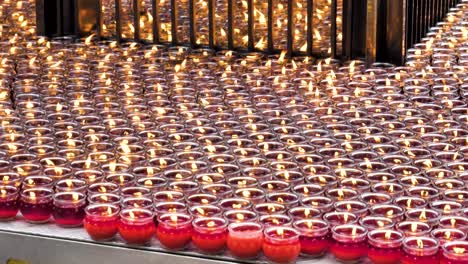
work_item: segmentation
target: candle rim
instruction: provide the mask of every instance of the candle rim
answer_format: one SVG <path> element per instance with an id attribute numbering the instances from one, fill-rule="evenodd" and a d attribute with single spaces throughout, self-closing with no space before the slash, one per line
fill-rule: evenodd
<path id="1" fill-rule="evenodd" d="M 295 229 L 289 226 L 279 225 L 281 226 L 275 226 L 265 227 L 263 233 L 265 237 L 273 242 L 282 242 L 286 240 L 287 241 L 295 241 L 299 239 L 300 233 Z M 272 237 L 270 233 L 276 233 L 278 229 L 286 230 L 289 232 L 293 233 L 293 236 L 288 238 L 284 238 Z"/>
<path id="2" fill-rule="evenodd" d="M 262 224 L 255 222 L 248 221 L 244 222 L 239 222 L 231 223 L 228 225 L 228 229 L 229 233 L 242 232 L 259 232 L 259 234 L 263 235 L 263 232 L 264 228 Z M 234 230 L 239 227 L 243 227 L 244 226 L 248 226 L 258 228 L 258 230 L 250 230 L 246 231 L 242 230 Z"/>
<path id="3" fill-rule="evenodd" d="M 354 224 L 345 224 L 343 225 L 338 225 L 331 228 L 332 236 L 334 239 L 340 242 L 349 242 L 349 239 L 351 236 L 352 242 L 360 242 L 364 241 L 367 237 L 368 232 L 367 228 Z M 355 235 L 351 235 L 339 233 L 340 229 L 350 229 L 350 228 L 358 230 L 361 230 L 362 232 Z"/>
<path id="4" fill-rule="evenodd" d="M 416 250 L 417 255 L 421 255 L 423 256 L 428 255 L 432 255 L 437 253 L 439 249 L 439 243 L 436 239 L 428 237 L 422 236 L 415 236 L 411 237 L 406 237 L 403 241 L 403 250 L 407 253 L 411 255 L 415 254 L 411 254 Z M 420 248 L 416 245 L 412 245 L 408 243 L 415 241 L 419 241 L 417 240 L 424 241 L 429 241 L 433 244 L 427 247 Z"/>
<path id="5" fill-rule="evenodd" d="M 55 202 L 67 203 L 68 202 L 82 202 L 86 201 L 86 195 L 81 192 L 73 191 L 65 191 L 63 192 L 56 192 L 53 196 Z M 79 199 L 75 201 L 76 200 L 70 200 L 66 199 L 63 197 L 61 196 L 69 196 L 73 197 L 74 195 L 78 195 L 79 197 Z"/>
<path id="6" fill-rule="evenodd" d="M 437 228 L 431 231 L 431 237 L 439 240 L 440 244 L 442 242 L 441 240 L 445 241 L 445 237 L 439 237 L 438 234 L 444 234 L 444 236 L 446 232 L 450 232 L 451 235 L 455 234 L 453 233 L 461 234 L 461 237 L 458 237 L 457 240 L 462 240 L 466 239 L 467 235 L 466 233 L 459 229 L 455 228 L 447 228 L 441 227 L 443 228 Z M 449 241 L 451 241 L 450 239 Z"/>
<path id="7" fill-rule="evenodd" d="M 157 218 L 159 223 L 162 223 L 173 226 L 178 226 L 190 224 L 191 225 L 194 218 L 190 215 L 185 213 L 171 212 L 169 213 L 165 213 L 160 215 L 159 214 Z M 171 216 L 176 216 L 178 221 L 175 223 L 171 220 Z M 184 219 L 184 221 L 180 222 L 179 221 L 180 217 Z"/>
<path id="8" fill-rule="evenodd" d="M 120 204 L 121 200 L 121 199 L 120 195 L 113 193 L 96 193 L 88 197 L 88 201 L 92 204 L 100 204 L 104 203 L 105 204 L 109 203 L 114 204 Z M 105 201 L 95 200 L 99 198 L 97 197 L 102 197 L 100 196 L 112 197 L 113 201 Z"/>
<path id="9" fill-rule="evenodd" d="M 49 188 L 41 187 L 32 187 L 34 188 L 25 189 L 20 192 L 20 196 L 24 199 L 29 200 L 30 198 L 29 193 L 33 192 L 37 194 L 37 192 L 40 192 L 42 194 L 35 197 L 38 197 L 35 199 L 43 198 L 41 199 L 49 198 L 53 199 L 53 190 Z"/>
<path id="10" fill-rule="evenodd" d="M 400 231 L 392 229 L 376 229 L 368 232 L 367 236 L 370 244 L 377 247 L 392 248 L 400 248 L 405 237 L 403 233 Z M 379 233 L 387 234 L 385 233 L 390 232 L 393 234 L 398 234 L 399 238 L 395 238 L 385 239 L 385 240 L 373 237 L 375 234 Z"/>
<path id="11" fill-rule="evenodd" d="M 371 224 L 366 224 L 367 220 L 372 220 L 370 219 L 377 221 L 387 221 L 388 225 L 389 224 L 386 228 L 392 228 L 395 226 L 395 222 L 391 219 L 387 217 L 379 216 L 365 216 L 359 220 L 359 223 L 363 226 L 369 229 L 370 226 L 371 228 Z M 377 229 L 382 229 L 379 227 L 377 227 Z M 385 229 L 385 226 L 384 227 Z"/>
<path id="12" fill-rule="evenodd" d="M 204 231 L 213 232 L 215 231 L 226 230 L 229 224 L 229 223 L 225 218 L 213 216 L 214 217 L 200 217 L 193 219 L 192 224 L 193 228 L 197 230 Z M 211 221 L 221 223 L 221 225 L 217 225 L 213 227 L 203 226 L 199 224 L 202 222 L 208 222 L 206 221 Z M 212 229 L 216 228 L 216 230 Z"/>
<path id="13" fill-rule="evenodd" d="M 454 260 L 453 259 L 462 261 L 464 260 L 468 260 L 468 241 L 458 240 L 456 241 L 454 241 L 448 242 L 441 246 L 442 248 L 443 256 L 452 260 Z M 466 249 L 464 253 L 460 254 L 458 254 L 452 251 L 449 251 L 449 248 L 454 247 L 456 247 L 456 245 L 460 245 L 461 243 L 465 249 Z"/>
<path id="14" fill-rule="evenodd" d="M 120 212 L 120 207 L 116 205 L 112 204 L 100 203 L 98 204 L 89 204 L 89 205 L 85 207 L 85 212 L 87 215 L 94 216 L 102 216 L 102 214 L 96 215 L 96 213 L 93 213 L 92 210 L 96 208 L 104 207 L 108 208 L 112 208 L 112 214 L 110 215 L 106 215 L 104 216 L 113 217 L 118 216 Z"/>
<path id="15" fill-rule="evenodd" d="M 144 222 L 149 221 L 153 222 L 154 214 L 151 210 L 146 209 L 142 208 L 127 208 L 122 210 L 121 210 L 119 214 L 120 218 L 123 220 L 135 222 Z M 146 215 L 141 216 L 143 217 L 137 216 L 139 217 L 131 218 L 128 214 L 131 212 L 139 212 Z"/>

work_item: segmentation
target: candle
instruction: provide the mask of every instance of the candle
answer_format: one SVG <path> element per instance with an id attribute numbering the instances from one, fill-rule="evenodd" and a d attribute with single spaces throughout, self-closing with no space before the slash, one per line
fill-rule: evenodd
<path id="1" fill-rule="evenodd" d="M 126 197 L 128 198 L 124 198 L 122 202 L 122 208 L 126 209 L 129 208 L 141 208 L 151 210 L 153 209 L 153 202 L 150 198 L 144 197 Z"/>
<path id="2" fill-rule="evenodd" d="M 4 221 L 14 219 L 16 216 L 18 212 L 18 203 L 17 201 L 19 196 L 19 192 L 17 187 L 13 186 L 5 185 L 7 186 L 0 186 L 0 219 Z"/>
<path id="3" fill-rule="evenodd" d="M 301 245 L 299 239 L 300 233 L 296 230 L 294 228 L 282 226 L 276 226 L 264 229 L 264 241 L 262 247 L 265 256 L 271 261 L 279 263 L 285 263 L 294 262 L 297 258 L 299 254 L 301 249 Z"/>
<path id="4" fill-rule="evenodd" d="M 367 256 L 373 263 L 380 264 L 388 264 L 399 263 L 401 256 L 401 248 L 404 237 L 403 233 L 389 229 L 380 229 L 371 231 L 368 234 L 369 247 Z"/>
<path id="5" fill-rule="evenodd" d="M 257 213 L 248 210 L 236 209 L 235 210 L 231 210 L 227 211 L 223 214 L 224 218 L 228 220 L 230 224 L 231 223 L 251 222 L 255 222 L 256 221 L 258 217 Z"/>
<path id="6" fill-rule="evenodd" d="M 158 224 L 156 232 L 157 237 L 162 245 L 166 248 L 173 250 L 178 250 L 182 249 L 190 242 L 192 234 L 192 217 L 186 214 L 174 213 L 166 213 L 158 216 Z"/>
<path id="7" fill-rule="evenodd" d="M 120 220 L 118 226 L 118 231 L 120 235 L 124 241 L 130 244 L 145 244 L 149 243 L 156 231 L 155 225 L 153 221 L 154 216 L 152 211 L 146 209 L 138 208 L 132 208 L 128 209 L 125 209 L 120 212 Z"/>
<path id="8" fill-rule="evenodd" d="M 119 207 L 114 205 L 108 204 L 93 204 L 86 207 L 85 210 L 86 215 L 84 221 L 83 221 L 85 229 L 89 235 L 93 240 L 101 241 L 105 241 L 110 240 L 114 237 L 118 230 Z"/>
<path id="9" fill-rule="evenodd" d="M 20 211 L 26 221 L 33 223 L 43 223 L 48 222 L 52 214 L 53 208 L 53 192 L 51 189 L 43 188 L 30 188 L 21 192 L 19 205 Z"/>
<path id="10" fill-rule="evenodd" d="M 360 259 L 366 255 L 367 251 L 367 229 L 363 227 L 356 225 L 350 225 L 346 224 L 344 225 L 339 225 L 332 228 L 332 236 L 333 240 L 330 246 L 330 251 L 338 260 L 343 261 L 356 261 Z"/>
<path id="11" fill-rule="evenodd" d="M 89 196 L 88 197 L 88 202 L 91 204 L 110 204 L 117 205 L 119 206 L 122 200 L 120 196 L 120 195 L 115 194 L 111 193 L 105 193 L 99 194 L 100 193 Z"/>
<path id="12" fill-rule="evenodd" d="M 465 240 L 467 236 L 465 232 L 458 229 L 450 228 L 437 228 L 439 229 L 434 229 L 431 233 L 431 237 L 439 241 L 439 244 L 442 246 L 446 243 L 453 241 L 460 240 Z"/>
<path id="13" fill-rule="evenodd" d="M 80 226 L 85 216 L 86 197 L 83 193 L 75 192 L 59 192 L 54 195 L 53 200 L 54 209 L 53 210 L 53 217 L 56 223 L 61 226 L 66 227 L 73 227 Z"/>
<path id="14" fill-rule="evenodd" d="M 406 219 L 410 221 L 418 221 L 426 223 L 430 225 L 431 226 L 436 226 L 439 221 L 440 217 L 440 213 L 434 210 L 430 209 L 421 208 L 419 209 L 412 209 L 408 210 L 405 214 L 406 215 Z"/>
<path id="15" fill-rule="evenodd" d="M 417 237 L 408 237 L 403 240 L 403 249 L 404 253 L 400 261 L 404 264 L 414 264 L 419 263 L 438 264 L 439 262 L 438 249 L 439 251 L 439 245 L 438 241 L 432 238 L 415 236 Z"/>
<path id="16" fill-rule="evenodd" d="M 409 237 L 422 236 L 429 234 L 432 228 L 429 224 L 423 222 L 415 221 L 403 221 L 396 224 L 396 230 L 403 232 L 405 235 L 405 237 Z"/>
<path id="17" fill-rule="evenodd" d="M 340 202 L 335 202 L 334 207 L 337 212 L 347 212 L 352 213 L 359 217 L 363 217 L 367 215 L 369 210 L 367 204 L 359 201 L 338 201 Z"/>
<path id="18" fill-rule="evenodd" d="M 221 216 L 222 212 L 222 210 L 220 207 L 213 205 L 193 205 L 195 206 L 191 206 L 189 210 L 190 214 L 195 218 L 202 217 L 208 217 Z"/>
<path id="19" fill-rule="evenodd" d="M 459 216 L 445 216 L 439 219 L 439 226 L 443 228 L 455 228 L 460 230 L 464 232 L 468 232 L 468 219 L 467 217 Z"/>
<path id="20" fill-rule="evenodd" d="M 119 193 L 120 190 L 118 185 L 114 183 L 104 182 L 99 182 L 89 185 L 88 190 L 88 195 L 91 196 L 96 194 L 100 194 L 111 193 L 115 194 Z"/>
<path id="21" fill-rule="evenodd" d="M 339 225 L 352 224 L 356 223 L 358 221 L 358 217 L 355 214 L 347 212 L 330 212 L 323 215 L 323 219 L 329 223 L 331 227 L 337 226 Z"/>
<path id="22" fill-rule="evenodd" d="M 241 223 L 233 223 L 228 226 L 227 247 L 232 255 L 239 258 L 246 259 L 255 258 L 262 249 L 263 239 L 263 228 L 260 224 L 253 222 L 243 222 Z"/>
<path id="23" fill-rule="evenodd" d="M 442 248 L 443 255 L 440 261 L 441 264 L 460 264 L 467 263 L 468 259 L 468 242 L 463 240 L 459 240 L 457 241 L 449 242 L 443 245 Z"/>
<path id="24" fill-rule="evenodd" d="M 227 238 L 227 227 L 228 223 L 225 219 L 217 217 L 205 217 L 203 218 L 198 218 L 193 220 L 192 225 L 193 225 L 192 242 L 195 246 L 203 252 L 210 254 L 218 253 L 223 250 L 226 244 Z"/>
<path id="25" fill-rule="evenodd" d="M 56 192 L 77 192 L 86 193 L 88 187 L 85 181 L 77 179 L 65 179 L 59 181 L 55 183 L 55 188 Z"/>
<path id="26" fill-rule="evenodd" d="M 293 227 L 300 232 L 301 253 L 310 256 L 316 257 L 324 255 L 328 249 L 329 245 L 329 225 L 327 222 L 317 219 L 304 219 L 293 222 Z"/>

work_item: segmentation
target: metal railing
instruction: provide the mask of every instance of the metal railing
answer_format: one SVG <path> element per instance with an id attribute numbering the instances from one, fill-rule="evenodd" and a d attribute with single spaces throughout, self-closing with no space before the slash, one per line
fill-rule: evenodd
<path id="1" fill-rule="evenodd" d="M 99 39 L 111 39 L 119 42 L 136 41 L 148 43 L 189 46 L 194 48 L 205 47 L 216 49 L 226 49 L 273 54 L 285 50 L 289 56 L 300 56 L 331 57 L 347 59 L 366 58 L 370 62 L 377 60 L 394 62 L 399 64 L 403 62 L 406 50 L 421 39 L 430 27 L 441 21 L 450 8 L 456 5 L 460 0 L 270 0 L 37 0 L 38 22 L 38 34 L 53 36 L 73 35 L 80 37 L 92 34 Z"/>

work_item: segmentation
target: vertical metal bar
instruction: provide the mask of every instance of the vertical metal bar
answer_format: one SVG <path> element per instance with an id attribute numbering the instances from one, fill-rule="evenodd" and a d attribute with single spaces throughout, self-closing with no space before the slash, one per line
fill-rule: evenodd
<path id="1" fill-rule="evenodd" d="M 337 54 L 337 44 L 336 40 L 337 34 L 337 0 L 332 0 L 331 3 L 331 39 L 330 37 L 331 43 L 331 56 L 334 58 L 336 58 Z M 308 25 L 312 25 L 312 21 L 311 23 Z M 311 30 L 311 35 L 312 33 L 312 28 Z"/>
<path id="2" fill-rule="evenodd" d="M 178 38 L 177 34 L 178 30 L 178 11 L 177 0 L 171 0 L 171 26 L 172 44 L 174 45 L 178 45 Z"/>
<path id="3" fill-rule="evenodd" d="M 376 61 L 377 51 L 377 32 L 378 34 L 377 25 L 378 10 L 379 8 L 378 4 L 379 0 L 367 0 L 366 28 L 366 61 L 369 66 Z"/>
<path id="4" fill-rule="evenodd" d="M 194 47 L 196 46 L 196 33 L 195 16 L 195 12 L 194 1 L 196 0 L 189 0 L 189 32 L 190 30 L 189 37 L 191 46 Z"/>
<path id="5" fill-rule="evenodd" d="M 234 49 L 234 45 L 233 34 L 234 34 L 233 27 L 233 1 L 235 0 L 228 0 L 227 9 L 228 21 L 228 30 L 227 34 L 228 44 L 228 49 Z"/>
<path id="6" fill-rule="evenodd" d="M 98 0 L 97 20 L 97 25 L 96 30 L 97 38 L 99 41 L 102 37 L 102 27 L 103 23 L 102 8 L 102 0 Z"/>
<path id="7" fill-rule="evenodd" d="M 352 36 L 352 5 L 351 1 L 343 1 L 343 34 L 342 45 L 343 53 L 342 51 L 343 59 L 344 60 L 349 60 L 351 56 L 352 44 L 351 40 Z"/>
<path id="8" fill-rule="evenodd" d="M 121 18 L 122 18 L 121 14 L 121 10 L 122 0 L 115 0 L 115 9 L 116 27 L 116 38 L 118 42 L 121 42 L 122 40 L 122 23 Z"/>
<path id="9" fill-rule="evenodd" d="M 293 55 L 294 37 L 294 23 L 293 19 L 294 9 L 293 4 L 294 6 L 294 0 L 288 0 L 287 15 L 287 54 L 289 58 Z"/>
<path id="10" fill-rule="evenodd" d="M 274 51 L 273 34 L 273 29 L 274 25 L 273 20 L 273 0 L 268 0 L 267 20 L 267 34 L 268 34 L 267 38 L 268 52 L 272 53 Z"/>
<path id="11" fill-rule="evenodd" d="M 248 16 L 248 47 L 247 47 L 249 51 L 253 51 L 255 49 L 254 44 L 254 5 L 253 0 L 249 0 L 247 1 L 248 5 L 247 4 L 248 10 L 247 12 Z"/>
<path id="12" fill-rule="evenodd" d="M 141 4 L 140 0 L 133 0 L 133 9 L 134 17 L 133 15 L 134 31 L 134 39 L 137 41 L 141 40 L 140 39 L 140 13 L 141 7 L 140 9 Z"/>
<path id="13" fill-rule="evenodd" d="M 209 46 L 212 48 L 214 48 L 216 44 L 215 37 L 216 28 L 215 14 L 215 0 L 208 0 L 208 9 L 209 29 Z"/>
<path id="14" fill-rule="evenodd" d="M 158 0 L 152 0 L 152 10 L 153 22 L 152 26 L 153 36 L 153 43 L 160 43 L 160 23 L 159 16 L 160 18 L 159 4 Z"/>
<path id="15" fill-rule="evenodd" d="M 54 11 L 56 11 L 57 23 L 57 29 L 58 35 L 63 35 L 63 20 L 62 13 L 63 9 L 62 2 L 61 0 L 56 0 L 57 9 Z"/>

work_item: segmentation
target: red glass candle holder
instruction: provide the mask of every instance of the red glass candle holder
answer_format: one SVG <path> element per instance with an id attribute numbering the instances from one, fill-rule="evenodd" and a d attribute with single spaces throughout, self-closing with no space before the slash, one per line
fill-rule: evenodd
<path id="1" fill-rule="evenodd" d="M 408 188 L 407 194 L 408 192 L 408 196 L 417 197 L 422 198 L 430 202 L 436 200 L 439 196 L 440 194 L 438 190 L 434 188 L 430 187 L 413 187 L 409 189 Z"/>
<path id="2" fill-rule="evenodd" d="M 253 222 L 244 222 L 240 223 L 233 223 L 228 226 L 227 248 L 228 248 L 231 254 L 238 258 L 245 259 L 249 259 L 254 258 L 258 255 L 262 248 L 263 240 L 263 228 L 260 224 Z"/>
<path id="3" fill-rule="evenodd" d="M 120 212 L 120 220 L 118 226 L 118 231 L 123 240 L 127 243 L 132 244 L 146 244 L 150 242 L 152 238 L 156 231 L 156 228 L 153 219 L 154 215 L 150 210 L 139 208 L 132 208 L 128 209 L 125 209 Z"/>
<path id="4" fill-rule="evenodd" d="M 271 193 L 267 194 L 267 201 L 274 202 L 285 205 L 287 207 L 292 207 L 296 206 L 299 202 L 299 199 L 298 195 L 292 193 L 286 192 L 274 192 L 276 193 Z"/>
<path id="5" fill-rule="evenodd" d="M 90 185 L 94 183 L 96 183 L 100 182 L 104 178 L 104 174 L 101 171 L 97 170 L 88 169 L 86 170 L 80 170 L 76 172 L 75 171 L 74 177 L 85 181 Z"/>
<path id="6" fill-rule="evenodd" d="M 370 207 L 377 205 L 388 204 L 392 202 L 392 198 L 390 195 L 378 193 L 377 193 L 366 192 L 359 195 L 359 200 L 365 203 Z"/>
<path id="7" fill-rule="evenodd" d="M 184 195 L 183 193 L 175 191 L 159 191 L 153 194 L 153 201 L 156 205 L 157 204 L 161 202 L 181 202 L 183 201 L 185 196 Z"/>
<path id="8" fill-rule="evenodd" d="M 96 194 L 100 194 L 111 193 L 116 194 L 120 192 L 120 189 L 118 185 L 114 183 L 106 182 L 96 182 L 98 183 L 94 183 L 88 186 L 88 196 L 91 196 Z"/>
<path id="9" fill-rule="evenodd" d="M 88 197 L 88 202 L 91 204 L 112 204 L 118 206 L 120 206 L 121 200 L 122 202 L 120 195 L 115 194 L 111 193 L 104 193 L 100 194 L 96 194 L 89 196 Z"/>
<path id="10" fill-rule="evenodd" d="M 406 215 L 406 219 L 410 221 L 418 221 L 426 223 L 430 225 L 430 226 L 434 226 L 438 223 L 441 216 L 440 213 L 434 210 L 430 209 L 422 208 L 418 208 L 420 209 L 413 209 L 409 210 L 404 214 Z"/>
<path id="11" fill-rule="evenodd" d="M 128 197 L 140 198 L 144 197 L 149 198 L 151 197 L 151 190 L 145 187 L 132 186 L 130 187 L 126 187 L 122 188 L 120 193 L 123 198 L 130 198 Z"/>
<path id="12" fill-rule="evenodd" d="M 75 192 L 86 193 L 87 189 L 87 185 L 85 181 L 77 179 L 65 179 L 59 181 L 55 183 L 55 191 L 58 192 Z"/>
<path id="13" fill-rule="evenodd" d="M 439 241 L 439 244 L 442 246 L 446 243 L 454 241 L 462 240 L 466 240 L 467 235 L 466 232 L 462 231 L 458 229 L 448 228 L 437 228 L 439 229 L 434 229 L 431 233 L 431 237 Z"/>
<path id="14" fill-rule="evenodd" d="M 339 225 L 332 228 L 332 236 L 333 240 L 330 246 L 330 251 L 338 260 L 348 262 L 358 261 L 362 258 L 367 254 L 367 229 L 363 227 L 356 225 Z"/>
<path id="15" fill-rule="evenodd" d="M 105 241 L 110 240 L 114 237 L 118 230 L 119 214 L 120 210 L 118 206 L 113 205 L 109 204 L 94 204 L 86 207 L 85 211 L 86 215 L 84 221 L 83 221 L 85 229 L 89 235 L 93 240 L 101 241 Z"/>
<path id="16" fill-rule="evenodd" d="M 179 250 L 185 248 L 188 243 L 190 242 L 192 234 L 192 217 L 186 214 L 172 213 L 164 214 L 158 216 L 158 226 L 156 231 L 157 237 L 162 245 L 166 248 L 172 250 Z"/>
<path id="17" fill-rule="evenodd" d="M 287 263 L 294 262 L 300 254 L 301 246 L 299 239 L 300 233 L 295 229 L 290 227 L 280 226 L 270 227 L 265 229 L 264 234 L 264 241 L 262 247 L 264 255 L 272 262 L 281 263 Z"/>
<path id="18" fill-rule="evenodd" d="M 395 228 L 399 231 L 403 233 L 404 233 L 405 237 L 413 237 L 424 236 L 428 235 L 432 228 L 429 224 L 417 221 L 405 221 L 397 223 Z"/>
<path id="19" fill-rule="evenodd" d="M 187 204 L 189 207 L 197 205 L 204 205 L 213 204 L 217 203 L 218 199 L 219 198 L 214 195 L 210 194 L 194 194 L 189 196 L 185 199 Z"/>
<path id="20" fill-rule="evenodd" d="M 443 216 L 455 215 L 459 215 L 461 214 L 463 209 L 463 205 L 457 202 L 453 201 L 447 201 L 441 200 L 443 201 L 435 201 L 431 202 L 430 207 L 432 209 L 437 211 Z"/>
<path id="21" fill-rule="evenodd" d="M 401 197 L 396 197 L 393 202 L 395 205 L 400 207 L 404 209 L 405 210 L 409 210 L 413 209 L 424 208 L 427 206 L 427 202 L 425 199 L 417 197 L 403 196 L 399 196 Z"/>
<path id="22" fill-rule="evenodd" d="M 126 197 L 128 198 L 124 198 L 121 205 L 123 209 L 132 208 L 141 208 L 151 210 L 153 209 L 153 202 L 150 198 L 144 197 Z"/>
<path id="23" fill-rule="evenodd" d="M 21 186 L 22 180 L 22 179 L 19 174 L 12 172 L 3 172 L 5 173 L 0 173 L 0 184 L 5 186 L 7 185 L 14 186 L 18 188 Z"/>
<path id="24" fill-rule="evenodd" d="M 51 189 L 43 188 L 33 188 L 25 190 L 21 192 L 19 205 L 20 211 L 26 221 L 33 223 L 43 223 L 48 222 L 52 214 L 53 208 L 53 192 Z"/>
<path id="25" fill-rule="evenodd" d="M 213 205 L 195 205 L 190 207 L 189 211 L 191 215 L 195 218 L 202 217 L 218 217 L 222 215 L 222 210 L 220 207 Z"/>
<path id="26" fill-rule="evenodd" d="M 314 208 L 308 207 L 295 207 L 288 210 L 288 215 L 294 220 L 311 219 L 315 218 L 316 219 L 321 217 L 322 213 L 320 210 Z"/>
<path id="27" fill-rule="evenodd" d="M 311 184 L 317 184 L 323 187 L 324 188 L 334 188 L 337 186 L 338 182 L 337 177 L 331 175 L 323 174 L 315 174 L 306 177 L 306 182 L 310 183 Z"/>
<path id="28" fill-rule="evenodd" d="M 368 208 L 367 204 L 359 201 L 338 201 L 340 202 L 335 202 L 334 207 L 337 212 L 347 212 L 352 213 L 359 217 L 363 217 L 367 215 L 368 213 L 369 208 Z"/>
<path id="29" fill-rule="evenodd" d="M 374 263 L 379 264 L 388 264 L 399 263 L 401 256 L 401 248 L 404 237 L 403 233 L 389 229 L 379 229 L 368 232 L 368 237 L 369 247 L 367 255 L 370 260 Z"/>
<path id="30" fill-rule="evenodd" d="M 400 221 L 404 218 L 404 214 L 405 212 L 401 207 L 394 205 L 376 205 L 372 207 L 371 206 L 370 213 L 371 215 L 385 217 L 392 219 L 394 221 Z"/>
<path id="31" fill-rule="evenodd" d="M 235 191 L 235 196 L 241 198 L 249 200 L 254 204 L 259 203 L 265 201 L 266 194 L 265 193 L 263 190 L 256 188 L 242 188 Z"/>
<path id="32" fill-rule="evenodd" d="M 404 264 L 414 264 L 418 263 L 437 264 L 439 263 L 439 258 L 438 253 L 439 249 L 439 245 L 438 241 L 432 238 L 416 236 L 417 237 L 408 237 L 403 240 L 403 248 L 404 254 L 402 255 L 401 262 Z"/>
<path id="33" fill-rule="evenodd" d="M 397 197 L 401 196 L 404 192 L 404 187 L 401 185 L 396 183 L 390 182 L 382 182 L 384 183 L 379 183 L 375 184 L 372 188 L 373 191 L 379 193 L 384 193 L 389 195 L 393 197 Z"/>
<path id="34" fill-rule="evenodd" d="M 116 173 L 114 174 L 110 174 L 105 177 L 105 181 L 117 184 L 120 188 L 129 187 L 133 185 L 134 185 L 135 180 L 135 176 L 131 174 L 125 173 Z"/>
<path id="35" fill-rule="evenodd" d="M 162 202 L 154 204 L 154 210 L 158 216 L 166 213 L 187 213 L 187 207 L 185 203 L 179 202 Z"/>
<path id="36" fill-rule="evenodd" d="M 342 188 L 336 188 L 334 189 L 328 189 L 326 192 L 326 196 L 334 200 L 335 201 L 354 200 L 358 198 L 358 192 L 352 189 Z"/>
<path id="37" fill-rule="evenodd" d="M 59 192 L 54 195 L 53 200 L 54 209 L 53 210 L 53 217 L 56 223 L 61 226 L 66 227 L 75 227 L 81 225 L 85 216 L 86 197 L 83 193 L 75 192 Z"/>
<path id="38" fill-rule="evenodd" d="M 468 233 L 468 218 L 463 216 L 444 216 L 440 218 L 439 223 L 439 227 L 444 228 L 455 228 Z"/>
<path id="39" fill-rule="evenodd" d="M 357 222 L 358 218 L 355 214 L 347 212 L 330 212 L 323 215 L 323 219 L 329 223 L 330 227 L 334 227 L 340 225 L 353 224 Z"/>
<path id="40" fill-rule="evenodd" d="M 148 188 L 149 189 L 153 192 L 161 191 L 164 190 L 167 184 L 167 180 L 163 178 L 159 177 L 147 177 L 145 178 L 141 178 L 137 179 L 137 181 L 136 185 L 142 187 Z"/>
<path id="41" fill-rule="evenodd" d="M 52 178 L 44 176 L 29 176 L 23 179 L 22 188 L 23 190 L 33 188 L 52 188 L 54 183 L 52 179 Z"/>
<path id="42" fill-rule="evenodd" d="M 440 262 L 442 264 L 460 264 L 467 263 L 468 261 L 468 241 L 459 240 L 457 241 L 449 242 L 443 245 L 442 248 L 442 256 Z"/>
<path id="43" fill-rule="evenodd" d="M 258 217 L 257 213 L 247 210 L 237 209 L 235 210 L 230 210 L 226 211 L 223 215 L 225 219 L 227 219 L 229 223 L 251 222 L 252 222 L 256 221 Z"/>
<path id="44" fill-rule="evenodd" d="M 228 233 L 227 228 L 228 223 L 225 219 L 217 217 L 207 217 L 205 218 L 200 218 L 194 219 L 192 223 L 193 227 L 192 238 L 192 242 L 194 246 L 203 252 L 210 254 L 218 253 L 224 249 L 226 245 L 227 237 Z"/>
<path id="45" fill-rule="evenodd" d="M 279 214 L 285 213 L 286 212 L 286 208 L 284 205 L 276 203 L 259 203 L 254 206 L 253 210 L 259 215 Z"/>
<path id="46" fill-rule="evenodd" d="M 392 219 L 386 217 L 372 216 L 367 216 L 365 217 L 360 219 L 359 221 L 360 225 L 366 228 L 369 232 L 376 229 L 390 229 L 394 227 L 395 223 Z"/>
<path id="47" fill-rule="evenodd" d="M 0 186 L 0 219 L 1 221 L 5 221 L 10 220 L 15 218 L 17 214 L 19 209 L 18 206 L 18 202 L 19 192 L 17 187 L 13 186 L 6 185 L 4 186 Z"/>
<path id="48" fill-rule="evenodd" d="M 293 222 L 293 227 L 300 232 L 301 253 L 308 256 L 317 257 L 324 255 L 328 249 L 329 245 L 329 224 L 323 220 L 315 219 L 304 219 Z"/>
<path id="49" fill-rule="evenodd" d="M 468 205 L 468 199 L 467 201 L 468 195 L 468 191 L 466 190 L 447 190 L 443 192 L 444 201 L 445 200 L 446 200 L 458 202 L 466 206 Z"/>
<path id="50" fill-rule="evenodd" d="M 323 212 L 324 213 L 330 212 L 333 208 L 334 201 L 330 198 L 322 196 L 315 196 L 311 197 L 307 197 L 301 200 L 301 204 L 305 206 L 314 208 L 319 210 Z"/>
<path id="51" fill-rule="evenodd" d="M 266 193 L 283 192 L 287 192 L 290 188 L 290 184 L 286 182 L 275 180 L 267 180 L 269 181 L 264 181 L 259 184 L 260 188 L 264 190 Z"/>

